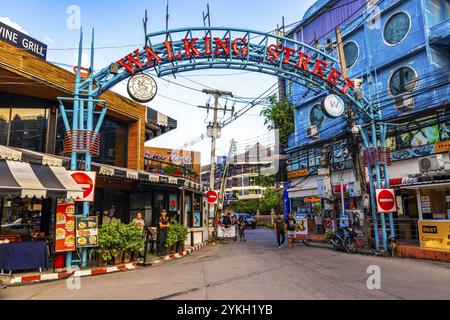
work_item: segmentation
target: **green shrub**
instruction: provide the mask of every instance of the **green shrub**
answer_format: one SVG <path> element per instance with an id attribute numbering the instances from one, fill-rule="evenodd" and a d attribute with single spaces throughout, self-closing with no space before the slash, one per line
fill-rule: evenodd
<path id="1" fill-rule="evenodd" d="M 99 229 L 98 240 L 98 252 L 104 260 L 108 262 L 113 260 L 119 252 L 127 250 L 133 252 L 139 251 L 144 246 L 145 240 L 143 230 L 138 228 L 133 224 L 125 224 L 114 222 L 108 225 L 104 225 Z"/>
<path id="2" fill-rule="evenodd" d="M 174 220 L 172 220 L 168 229 L 168 232 L 165 246 L 167 247 L 165 248 L 169 248 L 179 243 L 183 243 L 187 240 L 188 236 L 188 228 L 184 225 L 181 224 Z"/>

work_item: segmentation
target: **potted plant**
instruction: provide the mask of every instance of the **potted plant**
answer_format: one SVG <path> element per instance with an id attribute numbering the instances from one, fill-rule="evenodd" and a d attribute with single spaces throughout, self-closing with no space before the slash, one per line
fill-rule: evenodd
<path id="1" fill-rule="evenodd" d="M 111 264 L 114 260 L 118 253 L 117 246 L 117 240 L 118 236 L 117 229 L 117 223 L 111 223 L 113 224 L 104 225 L 99 229 L 98 240 L 98 251 L 97 249 L 98 257 L 98 265 L 103 266 L 107 264 Z"/>
<path id="2" fill-rule="evenodd" d="M 178 225 L 178 233 L 177 252 L 179 253 L 183 252 L 185 247 L 185 242 L 188 238 L 188 235 L 189 231 L 187 227 L 187 226 L 177 223 Z"/>
<path id="3" fill-rule="evenodd" d="M 131 260 L 133 254 L 136 261 L 139 256 L 139 252 L 143 247 L 145 243 L 144 233 L 143 230 L 137 227 L 132 223 L 125 226 L 126 233 L 125 235 L 124 256 L 124 262 L 128 264 Z"/>
<path id="4" fill-rule="evenodd" d="M 172 220 L 169 227 L 167 232 L 167 236 L 165 246 L 167 249 L 169 254 L 173 254 L 175 251 L 175 247 L 178 241 L 178 232 L 176 222 Z"/>
<path id="5" fill-rule="evenodd" d="M 188 237 L 188 228 L 174 220 L 172 220 L 169 227 L 168 232 L 166 243 L 166 248 L 168 248 L 169 253 L 180 252 L 184 251 L 184 244 Z"/>

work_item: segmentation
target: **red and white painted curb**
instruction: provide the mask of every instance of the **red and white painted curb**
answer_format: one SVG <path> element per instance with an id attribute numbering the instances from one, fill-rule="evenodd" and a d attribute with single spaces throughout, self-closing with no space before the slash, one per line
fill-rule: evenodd
<path id="1" fill-rule="evenodd" d="M 56 273 L 46 274 L 41 274 L 26 276 L 16 276 L 11 280 L 10 285 L 13 285 L 29 283 L 33 283 L 66 279 L 70 277 L 81 277 L 92 276 L 110 273 L 123 271 L 127 271 L 136 269 L 136 263 L 129 263 L 115 266 L 95 268 L 87 270 L 79 270 L 71 272 Z"/>
<path id="2" fill-rule="evenodd" d="M 118 265 L 116 266 L 95 268 L 87 270 L 77 270 L 72 272 L 68 272 L 45 274 L 40 274 L 25 276 L 16 276 L 11 280 L 10 285 L 26 284 L 35 283 L 65 279 L 72 277 L 80 277 L 93 276 L 123 271 L 128 271 L 133 270 L 137 268 L 137 263 L 129 263 L 127 264 Z M 156 265 L 168 260 L 177 259 L 181 258 L 201 249 L 207 246 L 209 244 L 205 242 L 192 247 L 187 249 L 181 253 L 172 254 L 166 256 L 160 260 L 155 260 L 151 262 L 151 263 Z"/>
<path id="3" fill-rule="evenodd" d="M 203 242 L 203 243 L 196 245 L 193 247 L 189 248 L 182 252 L 164 256 L 160 259 L 155 260 L 151 261 L 151 264 L 157 265 L 165 261 L 169 261 L 174 259 L 178 259 L 188 255 L 205 247 L 209 245 L 208 244 L 207 242 Z"/>

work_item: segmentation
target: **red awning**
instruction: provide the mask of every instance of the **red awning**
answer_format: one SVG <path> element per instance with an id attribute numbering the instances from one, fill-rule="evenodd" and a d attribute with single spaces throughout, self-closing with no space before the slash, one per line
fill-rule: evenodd
<path id="1" fill-rule="evenodd" d="M 341 193 L 341 186 L 340 184 L 335 186 L 334 187 L 334 192 L 337 193 Z M 350 184 L 345 184 L 343 185 L 344 187 L 344 193 L 347 193 L 348 192 L 348 188 Z"/>

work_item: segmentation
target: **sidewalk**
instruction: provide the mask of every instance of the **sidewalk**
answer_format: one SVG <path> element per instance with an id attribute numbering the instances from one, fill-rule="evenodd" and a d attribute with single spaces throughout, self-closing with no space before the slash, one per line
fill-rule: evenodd
<path id="1" fill-rule="evenodd" d="M 130 271 L 138 269 L 140 264 L 143 261 L 130 263 L 117 265 L 115 266 L 97 267 L 81 270 L 77 270 L 70 272 L 65 271 L 63 272 L 57 272 L 25 273 L 14 276 L 10 284 L 11 286 L 29 284 L 33 284 L 67 279 L 71 277 L 81 277 L 94 276 L 118 272 Z M 159 259 L 154 259 L 147 263 L 147 266 L 159 265 L 165 262 L 175 259 L 179 259 L 200 250 L 208 245 L 208 242 L 204 242 L 193 247 L 190 247 L 181 253 L 177 253 L 165 256 Z"/>

